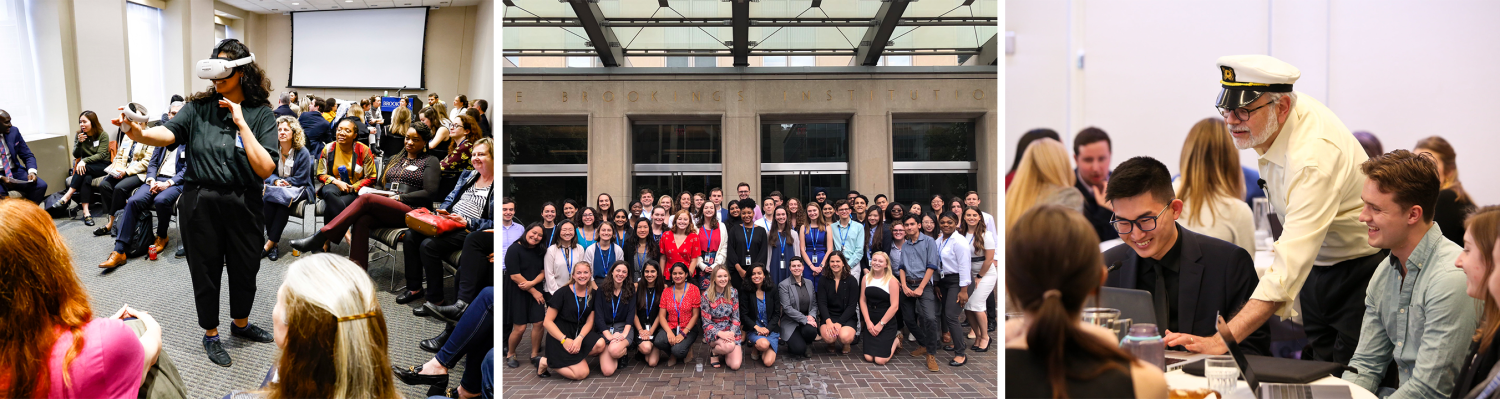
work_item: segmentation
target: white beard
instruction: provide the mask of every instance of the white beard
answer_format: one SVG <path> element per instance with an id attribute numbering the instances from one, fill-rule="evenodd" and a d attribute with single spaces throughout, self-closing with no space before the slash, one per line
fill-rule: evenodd
<path id="1" fill-rule="evenodd" d="M 1276 132 L 1281 128 L 1280 123 L 1276 115 L 1278 106 L 1273 106 L 1267 114 L 1267 120 L 1262 129 L 1256 132 L 1252 132 L 1249 137 L 1243 138 L 1232 136 L 1236 148 L 1240 150 L 1250 149 L 1263 144 Z M 1242 132 L 1247 130 L 1241 130 L 1240 126 L 1230 126 L 1231 132 Z"/>

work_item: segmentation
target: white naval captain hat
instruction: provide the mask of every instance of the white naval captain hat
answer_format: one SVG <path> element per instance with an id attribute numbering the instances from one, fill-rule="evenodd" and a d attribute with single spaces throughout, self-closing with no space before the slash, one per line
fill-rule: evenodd
<path id="1" fill-rule="evenodd" d="M 1234 55 L 1220 57 L 1217 62 L 1221 75 L 1222 89 L 1215 106 L 1225 110 L 1243 107 L 1267 92 L 1293 92 L 1293 83 L 1300 78 L 1300 71 L 1295 67 L 1281 60 L 1265 55 Z"/>

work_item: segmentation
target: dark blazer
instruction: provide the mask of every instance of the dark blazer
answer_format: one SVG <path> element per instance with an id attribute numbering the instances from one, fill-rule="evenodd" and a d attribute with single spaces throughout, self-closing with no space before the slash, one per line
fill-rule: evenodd
<path id="1" fill-rule="evenodd" d="M 0 132 L 4 137 L 0 145 L 4 145 L 8 151 L 9 157 L 10 170 L 0 171 L 13 179 L 27 181 L 29 169 L 36 169 L 36 159 L 33 153 L 29 149 L 20 131 L 17 127 L 11 126 L 8 132 Z"/>
<path id="2" fill-rule="evenodd" d="M 283 104 L 273 110 L 273 114 L 277 117 L 284 116 L 291 116 L 295 118 L 299 116 L 294 114 L 288 105 Z"/>
<path id="3" fill-rule="evenodd" d="M 1479 353 L 1479 341 L 1471 341 L 1470 350 L 1464 360 L 1464 364 L 1461 373 L 1456 377 L 1451 399 L 1460 399 L 1475 396 L 1484 389 L 1483 384 L 1487 383 L 1487 379 L 1500 356 L 1500 336 L 1496 336 L 1491 342 L 1486 351 Z"/>
<path id="4" fill-rule="evenodd" d="M 291 185 L 295 187 L 301 187 L 304 191 L 304 199 L 311 201 L 316 198 L 313 191 L 313 171 L 315 167 L 314 160 L 308 148 L 304 147 L 292 151 L 292 158 L 293 164 L 291 176 L 279 176 L 276 172 L 278 168 L 273 168 L 273 173 L 264 180 L 264 184 L 269 185 L 274 185 L 276 180 L 284 179 Z M 162 153 L 162 151 L 157 151 L 157 153 Z"/>
<path id="5" fill-rule="evenodd" d="M 1101 242 L 1121 238 L 1110 224 L 1110 220 L 1114 217 L 1112 211 L 1099 205 L 1096 200 L 1093 191 L 1089 189 L 1081 179 L 1077 179 L 1075 187 L 1082 195 L 1084 199 L 1084 203 L 1083 214 L 1094 228 Z"/>
<path id="6" fill-rule="evenodd" d="M 854 327 L 858 322 L 858 313 L 856 309 L 863 289 L 852 275 L 846 275 L 842 281 L 838 283 L 838 289 L 835 289 L 835 279 L 830 275 L 819 280 L 819 285 L 816 293 L 820 324 L 832 322 L 845 326 Z"/>
<path id="7" fill-rule="evenodd" d="M 741 315 L 742 330 L 748 333 L 754 333 L 754 327 L 758 321 L 757 302 L 755 291 L 743 288 L 738 290 L 741 295 L 739 304 Z M 771 333 L 780 333 L 780 318 L 783 311 L 780 304 L 780 295 L 776 285 L 771 285 L 770 289 L 765 292 L 767 322 L 765 326 Z"/>
<path id="8" fill-rule="evenodd" d="M 1177 224 L 1177 228 L 1182 237 L 1182 249 L 1179 260 L 1179 295 L 1178 302 L 1180 329 L 1172 331 L 1199 336 L 1210 336 L 1216 332 L 1216 315 L 1222 314 L 1227 321 L 1245 305 L 1259 281 L 1252 257 L 1242 248 L 1227 242 L 1190 231 Z M 1133 289 L 1137 288 L 1137 275 L 1140 256 L 1127 245 L 1120 245 L 1104 252 L 1105 265 L 1122 264 L 1109 274 L 1104 286 Z M 1263 325 L 1240 343 L 1248 354 L 1271 356 L 1269 323 Z"/>
<path id="9" fill-rule="evenodd" d="M 170 160 L 164 159 L 171 150 L 167 148 L 158 148 L 153 154 L 148 163 L 146 175 L 149 179 L 155 179 L 162 165 L 168 161 L 174 162 L 175 173 L 169 180 L 174 186 L 180 185 L 183 177 L 188 167 L 187 156 L 187 151 L 185 149 L 177 152 L 176 159 Z"/>
<path id="10" fill-rule="evenodd" d="M 334 138 L 331 125 L 319 112 L 313 111 L 308 111 L 302 113 L 298 118 L 299 123 L 304 131 L 308 144 L 316 143 L 325 144 L 332 142 Z M 321 145 L 317 147 L 321 148 Z"/>

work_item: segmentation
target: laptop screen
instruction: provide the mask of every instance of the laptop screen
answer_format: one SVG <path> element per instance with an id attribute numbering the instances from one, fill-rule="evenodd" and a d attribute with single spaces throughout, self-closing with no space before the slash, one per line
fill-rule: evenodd
<path id="1" fill-rule="evenodd" d="M 1224 322 L 1220 318 L 1219 325 L 1219 333 L 1240 371 L 1242 376 L 1251 390 L 1254 396 L 1258 398 L 1260 397 L 1259 385 L 1254 373 L 1250 366 L 1246 357 Z"/>

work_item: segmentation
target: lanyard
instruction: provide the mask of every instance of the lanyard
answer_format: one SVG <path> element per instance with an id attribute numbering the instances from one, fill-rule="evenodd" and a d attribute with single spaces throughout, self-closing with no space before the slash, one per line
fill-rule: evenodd
<path id="1" fill-rule="evenodd" d="M 550 232 L 548 236 L 548 246 L 552 246 L 554 238 L 556 237 L 558 225 L 554 225 L 551 229 L 550 227 Z"/>
<path id="2" fill-rule="evenodd" d="M 611 322 L 620 322 L 617 318 L 618 314 L 618 307 L 621 297 L 617 295 L 612 302 L 612 311 Z"/>
<path id="3" fill-rule="evenodd" d="M 843 227 L 839 224 L 835 224 L 834 227 L 835 232 L 838 233 L 837 247 L 836 250 L 841 251 L 845 244 L 846 238 L 847 240 L 848 227 Z"/>
<path id="4" fill-rule="evenodd" d="M 751 252 L 751 244 L 753 240 L 753 235 L 754 231 L 750 228 L 746 228 L 742 226 L 742 230 L 744 230 L 746 235 L 745 244 L 746 248 L 745 252 L 748 256 Z M 744 266 L 749 266 L 748 264 Z"/>
<path id="5" fill-rule="evenodd" d="M 683 324 L 686 322 L 682 314 L 682 310 L 684 307 L 681 301 L 683 300 L 686 295 L 687 288 L 683 285 L 681 297 L 676 293 L 674 288 L 673 296 L 675 305 L 673 310 L 677 317 L 678 326 L 676 328 L 680 335 Z"/>
<path id="6" fill-rule="evenodd" d="M 603 253 L 598 255 L 599 259 L 604 262 L 600 262 L 607 267 L 610 267 L 614 262 L 615 258 L 615 253 L 612 247 L 604 250 L 603 249 Z M 595 250 L 598 250 L 597 246 Z"/>
<path id="7" fill-rule="evenodd" d="M 580 298 L 576 289 L 576 287 L 570 287 L 570 289 L 575 295 L 574 301 L 577 306 L 577 322 L 578 324 L 577 329 L 581 330 L 583 326 L 584 313 L 589 299 L 587 296 Z"/>
<path id="8" fill-rule="evenodd" d="M 710 245 L 717 242 L 716 235 L 717 229 L 707 229 L 706 234 L 707 240 L 704 241 L 704 252 L 706 253 L 711 251 Z"/>
<path id="9" fill-rule="evenodd" d="M 757 309 L 759 317 L 760 325 L 767 327 L 766 316 L 766 301 L 763 297 L 757 299 L 758 305 Z"/>
<path id="10" fill-rule="evenodd" d="M 779 236 L 779 245 L 780 257 L 784 263 L 786 260 L 786 256 L 785 252 L 786 248 L 786 239 L 783 232 L 783 235 Z"/>
<path id="11" fill-rule="evenodd" d="M 657 296 L 654 290 L 648 293 L 648 299 L 647 306 L 657 306 L 659 309 L 659 305 L 656 301 Z"/>

